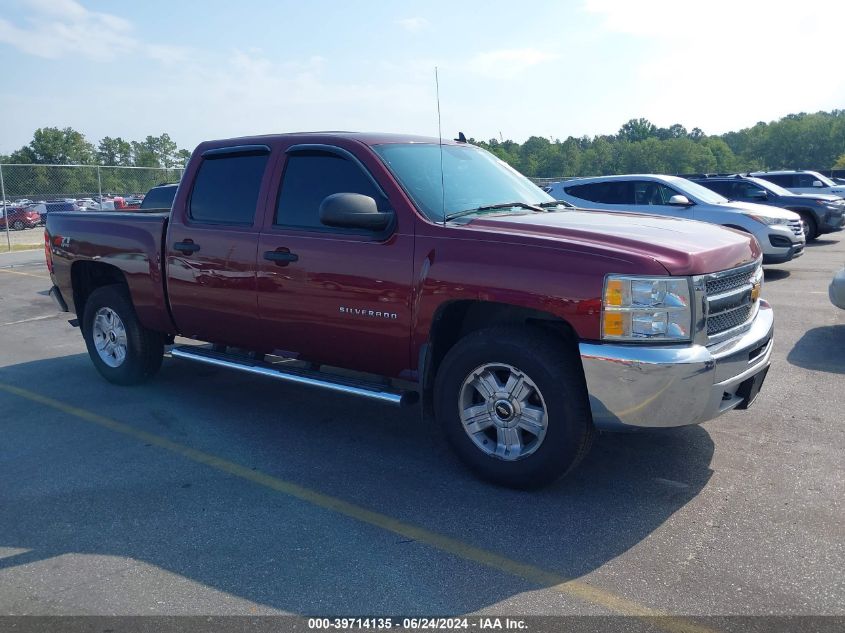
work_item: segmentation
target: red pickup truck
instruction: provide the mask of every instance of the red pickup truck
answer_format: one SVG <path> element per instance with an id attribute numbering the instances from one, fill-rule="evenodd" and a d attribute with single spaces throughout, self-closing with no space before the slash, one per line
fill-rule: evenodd
<path id="1" fill-rule="evenodd" d="M 482 476 L 507 486 L 528 487 L 546 484 L 572 469 L 587 452 L 595 428 L 671 427 L 703 422 L 731 409 L 747 407 L 757 395 L 769 366 L 773 331 L 772 309 L 759 297 L 762 280 L 761 251 L 753 237 L 714 225 L 678 219 L 580 210 L 555 200 L 494 156 L 465 142 L 385 134 L 307 133 L 203 142 L 194 152 L 170 209 L 149 213 L 55 213 L 48 216 L 45 238 L 53 295 L 62 309 L 75 312 L 95 368 L 109 381 L 131 385 L 153 376 L 176 335 L 207 343 L 172 346 L 170 356 L 399 405 L 421 400 L 425 420 L 435 419 L 461 458 Z"/>

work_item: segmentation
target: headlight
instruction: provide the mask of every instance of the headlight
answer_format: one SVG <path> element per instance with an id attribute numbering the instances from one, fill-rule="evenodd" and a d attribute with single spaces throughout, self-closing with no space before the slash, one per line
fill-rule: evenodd
<path id="1" fill-rule="evenodd" d="M 605 280 L 602 305 L 602 339 L 607 340 L 626 341 L 663 340 L 668 342 L 691 340 L 692 321 L 689 280 L 685 277 L 634 277 L 618 275 L 608 275 Z"/>
<path id="2" fill-rule="evenodd" d="M 768 216 L 753 214 L 746 214 L 751 218 L 761 223 L 768 225 L 785 225 L 789 223 L 789 220 L 785 218 L 776 218 Z"/>

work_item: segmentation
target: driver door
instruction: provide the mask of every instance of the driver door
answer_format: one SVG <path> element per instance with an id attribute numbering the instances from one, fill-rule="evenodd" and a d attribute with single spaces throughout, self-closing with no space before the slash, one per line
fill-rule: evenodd
<path id="1" fill-rule="evenodd" d="M 347 150 L 331 146 L 301 146 L 289 149 L 278 172 L 278 192 L 265 221 L 258 248 L 258 307 L 263 340 L 277 353 L 317 363 L 397 377 L 410 366 L 410 303 L 413 253 L 413 232 L 407 232 L 398 213 L 389 228 L 377 232 L 365 229 L 328 227 L 320 223 L 319 206 L 327 196 L 337 193 L 357 193 L 375 198 L 380 212 L 397 208 L 360 160 Z"/>

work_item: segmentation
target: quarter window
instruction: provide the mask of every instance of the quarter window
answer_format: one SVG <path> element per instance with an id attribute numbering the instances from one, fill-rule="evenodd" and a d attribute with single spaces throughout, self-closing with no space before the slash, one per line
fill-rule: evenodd
<path id="1" fill-rule="evenodd" d="M 268 157 L 266 152 L 258 153 L 221 155 L 205 158 L 197 173 L 189 204 L 189 215 L 191 219 L 204 223 L 223 224 L 252 225 L 255 217 L 260 188 Z"/>
<path id="2" fill-rule="evenodd" d="M 380 210 L 384 210 L 386 203 L 383 197 L 360 167 L 344 157 L 329 152 L 317 151 L 303 151 L 288 155 L 278 201 L 274 224 L 291 227 L 328 229 L 319 220 L 319 208 L 321 203 L 327 196 L 338 193 L 357 193 L 372 197 L 376 200 Z"/>

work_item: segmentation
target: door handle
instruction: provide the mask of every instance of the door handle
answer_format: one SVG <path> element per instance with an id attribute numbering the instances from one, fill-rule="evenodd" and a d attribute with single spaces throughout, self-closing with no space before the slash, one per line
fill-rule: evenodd
<path id="1" fill-rule="evenodd" d="M 188 255 L 200 250 L 200 246 L 196 244 L 191 240 L 184 240 L 186 241 L 178 242 L 174 243 L 173 249 L 180 252 L 185 255 Z"/>
<path id="2" fill-rule="evenodd" d="M 292 262 L 298 261 L 298 255 L 292 253 L 287 249 L 279 249 L 275 251 L 265 251 L 263 255 L 265 260 L 272 261 L 278 266 L 285 266 Z"/>

